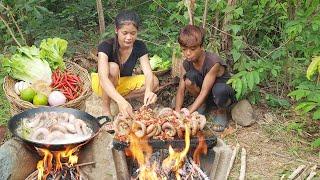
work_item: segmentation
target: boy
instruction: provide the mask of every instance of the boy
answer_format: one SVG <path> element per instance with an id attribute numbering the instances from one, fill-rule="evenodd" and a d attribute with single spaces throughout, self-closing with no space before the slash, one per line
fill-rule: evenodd
<path id="1" fill-rule="evenodd" d="M 223 131 L 226 127 L 228 123 L 227 114 L 227 109 L 236 101 L 233 88 L 226 84 L 231 75 L 227 71 L 227 64 L 222 60 L 216 54 L 205 51 L 203 46 L 204 40 L 204 33 L 202 29 L 196 26 L 188 25 L 180 30 L 178 41 L 185 59 L 181 66 L 181 72 L 179 85 L 176 97 L 175 110 L 178 111 L 182 108 L 185 92 L 186 91 L 196 98 L 189 108 L 190 113 L 197 111 L 204 114 L 203 110 L 206 109 L 211 108 L 215 109 L 215 115 L 213 119 L 215 126 L 212 128 L 216 131 Z"/>

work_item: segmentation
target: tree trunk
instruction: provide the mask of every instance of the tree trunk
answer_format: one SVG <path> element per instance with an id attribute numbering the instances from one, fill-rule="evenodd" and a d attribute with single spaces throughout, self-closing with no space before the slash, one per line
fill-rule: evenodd
<path id="1" fill-rule="evenodd" d="M 101 36 L 105 31 L 105 21 L 104 17 L 103 8 L 102 1 L 100 0 L 96 0 L 97 8 L 99 23 L 99 32 Z"/>
<path id="2" fill-rule="evenodd" d="M 232 37 L 229 35 L 227 35 L 231 33 L 227 30 L 227 28 L 230 23 L 230 15 L 227 13 L 226 12 L 224 19 L 222 27 L 223 32 L 221 32 L 221 49 L 226 55 L 227 60 L 226 61 L 230 68 L 232 69 L 233 65 L 233 62 L 231 54 L 232 44 Z M 236 0 L 228 0 L 228 6 L 233 6 L 236 4 Z M 228 33 L 225 33 L 226 32 Z"/>

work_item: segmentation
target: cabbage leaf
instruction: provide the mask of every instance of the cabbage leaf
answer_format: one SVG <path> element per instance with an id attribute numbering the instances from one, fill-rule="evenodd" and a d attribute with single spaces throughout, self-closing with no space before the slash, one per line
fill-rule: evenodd
<path id="1" fill-rule="evenodd" d="M 1 58 L 3 68 L 10 76 L 18 80 L 22 80 L 26 82 L 33 83 L 39 80 L 41 80 L 49 84 L 51 84 L 51 77 L 52 73 L 50 68 L 48 62 L 45 61 L 40 59 L 40 52 L 38 48 L 34 46 L 30 47 L 24 46 L 26 47 L 22 47 L 18 48 L 16 53 L 9 58 L 7 57 L 2 57 L 2 60 Z"/>
<path id="2" fill-rule="evenodd" d="M 66 40 L 58 38 L 49 38 L 41 41 L 40 48 L 40 57 L 48 62 L 52 70 L 56 70 L 58 68 L 62 70 L 66 69 L 65 68 L 65 64 L 63 60 L 63 56 L 67 49 L 68 42 Z"/>

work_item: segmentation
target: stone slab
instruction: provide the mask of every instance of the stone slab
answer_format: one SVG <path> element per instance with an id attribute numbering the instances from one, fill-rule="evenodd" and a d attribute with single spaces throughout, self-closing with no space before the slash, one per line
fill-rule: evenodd
<path id="1" fill-rule="evenodd" d="M 23 143 L 19 141 L 14 139 L 11 139 L 6 142 L 0 147 L 0 179 L 3 180 L 17 180 L 24 179 L 36 170 L 36 165 L 39 159 L 38 158 L 38 157 L 39 156 L 27 149 Z"/>

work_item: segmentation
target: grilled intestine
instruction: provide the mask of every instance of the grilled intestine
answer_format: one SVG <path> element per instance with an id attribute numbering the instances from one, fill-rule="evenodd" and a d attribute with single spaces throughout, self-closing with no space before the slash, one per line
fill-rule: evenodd
<path id="1" fill-rule="evenodd" d="M 73 115 L 68 113 L 48 112 L 42 112 L 36 114 L 32 117 L 23 118 L 19 127 L 17 130 L 21 137 L 31 141 L 36 142 L 47 144 L 67 144 L 71 143 L 80 142 L 87 139 L 91 137 L 92 133 L 92 129 L 82 120 L 77 118 Z"/>
<path id="2" fill-rule="evenodd" d="M 202 131 L 206 124 L 206 120 L 205 116 L 200 114 L 197 112 L 190 113 L 188 109 L 184 108 L 181 109 L 180 112 L 174 111 L 173 109 L 166 107 L 161 109 L 160 111 L 156 112 L 149 108 L 143 106 L 139 110 L 135 111 L 133 117 L 125 117 L 120 114 L 116 117 L 114 123 L 115 133 L 115 137 L 121 141 L 128 141 L 128 136 L 130 132 L 134 134 L 140 138 L 147 136 L 147 138 L 159 139 L 164 140 L 172 140 L 176 136 L 183 139 L 186 126 L 187 125 L 190 127 L 192 136 L 196 136 L 197 132 Z"/>

